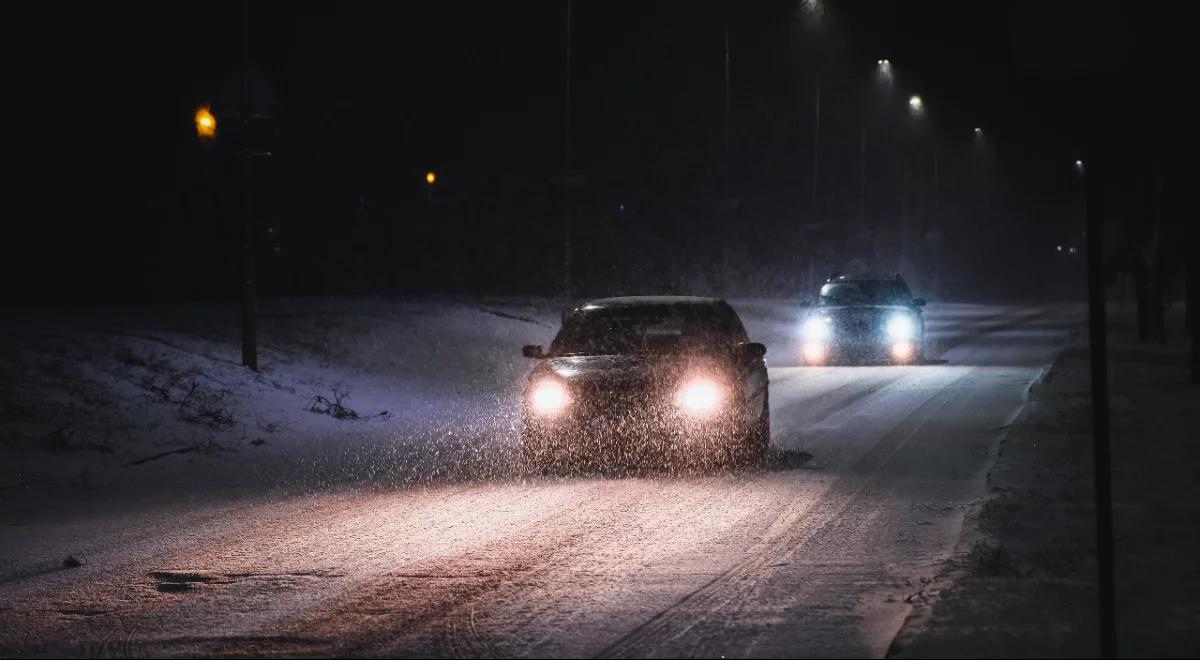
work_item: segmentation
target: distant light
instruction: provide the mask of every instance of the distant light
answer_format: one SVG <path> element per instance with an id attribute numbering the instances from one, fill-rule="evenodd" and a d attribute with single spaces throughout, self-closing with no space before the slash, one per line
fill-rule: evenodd
<path id="1" fill-rule="evenodd" d="M 426 173 L 425 178 L 426 183 L 431 186 L 437 181 L 437 177 L 434 171 L 430 171 Z"/>
<path id="2" fill-rule="evenodd" d="M 908 102 L 911 109 L 915 111 L 919 111 L 923 109 L 923 102 L 922 98 L 918 95 L 912 95 Z"/>
<path id="3" fill-rule="evenodd" d="M 619 213 L 623 213 L 625 210 L 625 205 L 622 203 L 618 203 L 617 208 L 617 209 Z"/>
<path id="4" fill-rule="evenodd" d="M 1083 161 L 1081 160 L 1076 160 L 1074 165 L 1078 168 L 1082 168 L 1083 166 Z"/>
<path id="5" fill-rule="evenodd" d="M 982 133 L 982 129 L 978 127 L 974 128 L 974 133 L 977 135 L 981 135 Z"/>
<path id="6" fill-rule="evenodd" d="M 1073 246 L 1069 248 L 1069 253 L 1072 254 L 1076 254 L 1077 250 L 1077 249 Z"/>
<path id="7" fill-rule="evenodd" d="M 1058 245 L 1056 249 L 1057 249 L 1058 252 L 1060 252 L 1063 250 L 1063 246 L 1062 245 Z"/>
<path id="8" fill-rule="evenodd" d="M 201 106 L 196 111 L 194 118 L 197 136 L 202 139 L 211 139 L 216 137 L 217 121 L 215 117 L 207 106 Z"/>

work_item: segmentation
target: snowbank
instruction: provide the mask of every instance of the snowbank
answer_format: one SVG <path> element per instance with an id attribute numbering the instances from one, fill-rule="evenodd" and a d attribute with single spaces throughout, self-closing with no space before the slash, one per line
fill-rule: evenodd
<path id="1" fill-rule="evenodd" d="M 1088 359 L 1086 343 L 1065 351 L 1041 383 L 1033 389 L 1030 404 L 1009 431 L 989 476 L 990 498 L 970 514 L 957 553 L 939 577 L 910 595 L 915 610 L 889 654 L 898 657 L 1093 657 L 1099 654 Z M 1188 354 L 1181 334 L 1183 309 L 1172 310 L 1173 343 L 1163 346 L 1135 344 L 1131 308 L 1118 308 L 1111 317 L 1109 358 L 1114 471 L 1113 479 L 1118 611 L 1118 652 L 1125 657 L 1193 656 L 1200 647 L 1200 607 L 1195 598 L 1200 576 L 1195 557 L 1200 556 L 1200 504 L 1192 496 L 1199 483 L 1200 392 L 1188 382 Z"/>

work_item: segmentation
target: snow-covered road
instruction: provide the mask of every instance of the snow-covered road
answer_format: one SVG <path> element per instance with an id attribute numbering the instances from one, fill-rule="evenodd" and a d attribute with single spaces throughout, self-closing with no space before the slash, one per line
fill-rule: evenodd
<path id="1" fill-rule="evenodd" d="M 1000 438 L 1023 404 L 1028 389 L 1082 320 L 1081 306 L 933 306 L 929 312 L 932 363 L 913 367 L 797 367 L 788 359 L 791 310 L 749 301 L 739 306 L 753 337 L 770 345 L 774 450 L 769 469 L 729 474 L 536 477 L 513 474 L 476 480 L 470 471 L 419 486 L 381 482 L 369 488 L 332 488 L 304 494 L 260 493 L 239 498 L 132 505 L 6 521 L 0 541 L 0 653 L 7 655 L 114 655 L 661 656 L 882 656 L 910 610 L 909 604 L 955 548 L 967 504 L 985 496 L 985 475 Z M 86 561 L 78 568 L 60 567 L 67 554 Z M 445 469 L 430 455 L 419 469 Z M 496 462 L 511 461 L 511 453 L 496 449 Z M 491 405 L 512 405 L 503 395 Z"/>

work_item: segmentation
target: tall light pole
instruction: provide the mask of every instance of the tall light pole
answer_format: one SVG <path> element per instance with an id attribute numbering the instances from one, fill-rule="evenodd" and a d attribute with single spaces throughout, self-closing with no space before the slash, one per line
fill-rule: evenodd
<path id="1" fill-rule="evenodd" d="M 245 0 L 243 8 L 243 41 L 241 125 L 241 150 L 243 182 L 243 209 L 244 219 L 242 252 L 243 256 L 242 317 L 242 364 L 253 371 L 257 371 L 257 330 L 256 326 L 257 306 L 252 250 L 253 236 L 252 209 L 252 159 L 249 124 L 251 107 L 249 73 L 250 15 L 249 0 Z"/>
<path id="2" fill-rule="evenodd" d="M 572 164 L 571 115 L 572 25 L 572 0 L 566 0 L 564 107 L 565 124 L 564 141 L 564 179 L 569 178 Z M 572 296 L 573 282 L 572 274 L 573 262 L 572 237 L 574 208 L 568 183 L 564 180 L 562 191 L 564 202 L 563 253 L 563 297 L 568 300 Z"/>
<path id="3" fill-rule="evenodd" d="M 864 232 L 868 231 L 867 218 L 868 170 L 868 125 L 878 129 L 876 118 L 871 111 L 867 110 L 864 115 L 862 125 L 860 129 L 859 154 L 860 158 L 859 179 L 859 230 Z M 873 74 L 875 87 L 885 93 L 890 90 L 894 80 L 892 64 L 889 58 L 878 59 Z M 875 99 L 868 98 L 868 104 L 873 103 Z M 873 246 L 872 253 L 872 260 L 876 254 Z M 870 232 L 873 237 L 875 232 Z"/>
<path id="4" fill-rule="evenodd" d="M 730 144 L 730 35 L 728 25 L 724 30 L 724 59 L 723 112 L 723 140 L 724 156 L 726 160 L 726 168 L 728 168 L 728 163 Z"/>
<path id="5" fill-rule="evenodd" d="M 810 223 L 816 222 L 819 178 L 820 123 L 821 111 L 821 89 L 819 84 L 816 89 L 815 104 L 814 127 L 814 145 L 813 150 L 811 216 Z"/>
<path id="6" fill-rule="evenodd" d="M 724 29 L 723 86 L 723 147 L 720 180 L 720 192 L 722 205 L 730 192 L 729 178 L 732 171 L 730 147 L 730 30 L 726 25 Z M 731 295 L 730 279 L 731 281 L 730 264 L 731 239 L 723 240 L 722 251 L 722 293 L 726 298 Z"/>
<path id="7" fill-rule="evenodd" d="M 913 192 L 914 166 L 919 153 L 919 142 L 916 137 L 916 129 L 915 124 L 912 129 L 910 140 L 905 158 L 905 174 L 903 191 L 902 208 L 901 247 L 900 251 L 901 267 L 909 258 L 914 231 L 915 195 L 913 195 L 914 204 L 910 205 L 910 196 Z M 914 94 L 909 97 L 907 104 L 910 118 L 915 123 L 924 117 L 925 103 L 919 95 Z"/>
<path id="8" fill-rule="evenodd" d="M 867 130 L 865 124 L 861 127 L 860 144 L 860 154 L 859 209 L 859 227 L 860 231 L 866 230 L 866 202 L 867 180 Z"/>
<path id="9" fill-rule="evenodd" d="M 1101 185 L 1107 183 L 1093 175 L 1084 176 L 1083 161 L 1077 160 L 1074 167 L 1084 186 L 1087 228 L 1090 367 L 1094 470 L 1094 505 L 1096 516 L 1098 599 L 1101 657 L 1113 658 L 1117 652 L 1115 605 L 1114 552 L 1108 388 L 1107 331 L 1104 263 L 1104 221 L 1101 204 Z M 1108 175 L 1108 170 L 1100 171 L 1101 176 Z"/>

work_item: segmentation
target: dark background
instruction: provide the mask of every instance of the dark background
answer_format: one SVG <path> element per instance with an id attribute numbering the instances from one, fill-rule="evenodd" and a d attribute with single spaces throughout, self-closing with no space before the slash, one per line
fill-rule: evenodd
<path id="1" fill-rule="evenodd" d="M 329 4 L 250 3 L 249 56 L 278 99 L 270 157 L 256 159 L 252 178 L 255 258 L 261 295 L 445 293 L 562 294 L 564 218 L 573 216 L 573 295 L 650 292 L 806 296 L 830 273 L 849 270 L 901 272 L 929 299 L 1082 298 L 1083 186 L 1076 158 L 1104 173 L 1112 231 L 1111 280 L 1137 272 L 1152 247 L 1151 271 L 1164 296 L 1177 295 L 1189 222 L 1182 211 L 1189 181 L 1178 142 L 1192 131 L 1182 16 L 1166 4 L 1135 9 L 1095 2 L 1025 5 L 946 2 L 600 2 L 574 1 L 571 164 L 585 179 L 568 190 L 552 182 L 564 169 L 565 2 Z M 214 103 L 243 60 L 244 4 L 81 6 L 63 3 L 13 9 L 4 22 L 6 177 L 4 260 L 6 299 L 23 304 L 236 299 L 239 279 L 240 182 L 226 117 L 215 147 L 196 140 L 191 116 L 200 104 Z M 723 145 L 724 29 L 730 34 L 729 149 Z M 894 85 L 886 92 L 875 79 L 876 59 L 887 57 L 894 65 Z M 822 89 L 817 180 L 813 176 L 816 88 Z M 926 101 L 924 118 L 909 118 L 906 102 L 912 92 Z M 863 130 L 867 138 L 865 198 L 861 196 Z M 439 173 L 431 199 L 423 178 L 427 169 Z"/>

